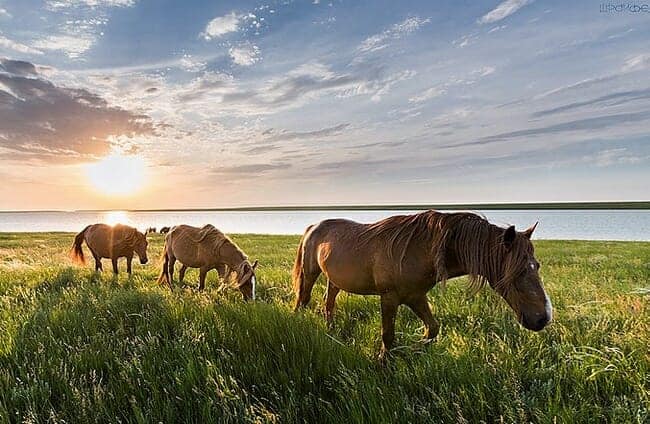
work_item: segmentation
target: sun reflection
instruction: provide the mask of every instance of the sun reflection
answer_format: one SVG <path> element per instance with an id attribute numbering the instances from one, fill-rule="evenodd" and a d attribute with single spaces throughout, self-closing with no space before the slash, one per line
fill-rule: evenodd
<path id="1" fill-rule="evenodd" d="M 116 224 L 130 224 L 129 214 L 125 211 L 109 211 L 104 214 L 103 221 L 105 223 L 112 226 Z"/>

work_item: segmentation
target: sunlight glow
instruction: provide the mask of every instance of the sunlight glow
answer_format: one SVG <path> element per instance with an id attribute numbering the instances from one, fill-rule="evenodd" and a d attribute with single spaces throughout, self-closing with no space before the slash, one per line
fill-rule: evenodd
<path id="1" fill-rule="evenodd" d="M 141 157 L 134 155 L 128 156 L 114 153 L 87 167 L 87 174 L 90 182 L 94 188 L 107 195 L 120 196 L 131 195 L 141 189 L 144 184 L 146 163 Z"/>
<path id="2" fill-rule="evenodd" d="M 109 211 L 104 214 L 102 222 L 109 225 L 113 226 L 118 223 L 123 224 L 129 224 L 130 222 L 129 217 L 127 212 L 123 211 Z"/>

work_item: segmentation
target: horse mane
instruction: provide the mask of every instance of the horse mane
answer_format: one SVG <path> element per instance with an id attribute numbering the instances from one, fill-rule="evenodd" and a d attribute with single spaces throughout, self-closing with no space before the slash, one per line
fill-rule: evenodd
<path id="1" fill-rule="evenodd" d="M 409 248 L 415 242 L 430 252 L 436 272 L 436 280 L 444 284 L 449 277 L 446 265 L 447 254 L 452 252 L 469 277 L 469 293 L 474 294 L 487 283 L 500 292 L 507 291 L 527 265 L 529 255 L 532 251 L 532 243 L 523 235 L 517 234 L 511 248 L 507 250 L 503 242 L 504 229 L 488 222 L 484 217 L 470 212 L 443 213 L 431 210 L 417 214 L 393 216 L 366 226 L 360 235 L 359 241 L 362 245 L 380 238 L 390 261 L 397 259 L 400 271 Z"/>
<path id="2" fill-rule="evenodd" d="M 118 223 L 113 226 L 112 230 L 113 238 L 116 233 L 121 234 L 121 238 L 115 242 L 115 246 L 133 246 L 137 240 L 138 231 L 136 228 L 121 224 Z"/>

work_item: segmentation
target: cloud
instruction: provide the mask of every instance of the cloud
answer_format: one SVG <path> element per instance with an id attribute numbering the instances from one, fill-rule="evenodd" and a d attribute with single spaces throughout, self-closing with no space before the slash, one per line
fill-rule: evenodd
<path id="1" fill-rule="evenodd" d="M 445 89 L 439 86 L 435 86 L 426 90 L 420 94 L 409 98 L 409 102 L 416 103 L 421 103 L 442 95 L 446 93 Z"/>
<path id="2" fill-rule="evenodd" d="M 335 126 L 328 127 L 317 130 L 301 132 L 299 131 L 285 131 L 287 130 L 278 131 L 274 129 L 269 129 L 264 131 L 263 135 L 266 136 L 265 141 L 271 141 L 305 139 L 311 139 L 315 138 L 328 137 L 341 134 L 342 132 L 350 127 L 350 123 L 343 123 Z"/>
<path id="3" fill-rule="evenodd" d="M 40 55 L 44 52 L 31 47 L 12 40 L 0 35 L 0 48 L 8 49 L 19 53 L 35 55 Z"/>
<path id="4" fill-rule="evenodd" d="M 506 0 L 499 4 L 497 7 L 478 19 L 478 23 L 483 24 L 488 24 L 492 23 L 497 22 L 511 15 L 524 6 L 528 4 L 532 3 L 532 0 Z"/>
<path id="5" fill-rule="evenodd" d="M 371 52 L 383 49 L 388 46 L 390 40 L 396 40 L 415 31 L 425 24 L 430 22 L 430 18 L 424 19 L 416 16 L 414 17 L 410 17 L 400 22 L 393 25 L 389 28 L 380 33 L 367 38 L 359 45 L 358 50 L 362 52 Z"/>
<path id="6" fill-rule="evenodd" d="M 9 18 L 13 17 L 12 16 L 6 9 L 0 7 L 0 17 Z"/>
<path id="7" fill-rule="evenodd" d="M 250 66 L 254 64 L 260 60 L 259 56 L 260 52 L 259 48 L 255 45 L 250 43 L 246 43 L 237 47 L 233 47 L 229 49 L 229 55 L 234 63 L 240 66 Z"/>
<path id="8" fill-rule="evenodd" d="M 616 106 L 625 103 L 638 100 L 650 99 L 650 89 L 642 89 L 640 90 L 633 90 L 613 93 L 584 101 L 572 103 L 536 112 L 531 115 L 536 118 L 559 113 L 575 110 L 587 106 L 602 104 L 605 104 L 611 106 Z"/>
<path id="9" fill-rule="evenodd" d="M 599 167 L 604 167 L 621 164 L 634 164 L 642 162 L 648 159 L 648 156 L 644 157 L 629 153 L 627 148 L 614 148 L 600 151 L 594 154 L 583 157 L 584 162 L 593 164 Z"/>
<path id="10" fill-rule="evenodd" d="M 373 101 L 378 101 L 397 83 L 413 76 L 414 71 L 402 71 L 386 75 L 385 68 L 367 64 L 353 67 L 346 72 L 336 72 L 321 63 L 312 62 L 302 65 L 283 76 L 272 78 L 259 84 L 244 84 L 227 75 L 210 73 L 194 81 L 176 96 L 182 102 L 208 102 L 219 106 L 221 112 L 234 113 L 238 115 L 251 115 L 275 113 L 282 109 L 297 107 L 310 100 L 329 94 L 345 97 L 369 95 Z"/>
<path id="11" fill-rule="evenodd" d="M 46 50 L 54 50 L 63 51 L 69 58 L 79 58 L 84 53 L 92 47 L 96 40 L 94 34 L 90 33 L 81 33 L 79 34 L 67 34 L 51 35 L 34 43 L 35 47 Z"/>
<path id="12" fill-rule="evenodd" d="M 624 66 L 623 64 L 622 71 L 625 72 L 644 70 L 650 68 L 650 54 L 641 54 L 634 56 L 625 61 Z"/>
<path id="13" fill-rule="evenodd" d="M 211 40 L 222 36 L 229 33 L 237 31 L 242 20 L 244 19 L 245 15 L 234 13 L 236 12 L 230 12 L 232 13 L 222 16 L 216 17 L 207 24 L 205 30 L 200 35 L 206 40 Z"/>
<path id="14" fill-rule="evenodd" d="M 602 130 L 624 124 L 639 122 L 650 120 L 650 111 L 643 111 L 639 112 L 605 115 L 589 118 L 573 120 L 561 123 L 530 129 L 507 132 L 489 136 L 483 137 L 475 141 L 439 146 L 442 148 L 453 148 L 462 146 L 481 145 L 490 144 L 516 138 L 554 134 L 578 131 L 587 131 Z"/>
<path id="15" fill-rule="evenodd" d="M 24 61 L 7 59 L 8 58 L 0 58 L 0 71 L 21 76 L 37 75 L 36 67 L 32 63 Z"/>
<path id="16" fill-rule="evenodd" d="M 85 89 L 63 87 L 55 84 L 36 72 L 33 64 L 4 59 L 0 73 L 0 147 L 14 152 L 14 154 L 49 161 L 71 159 L 82 157 L 88 158 L 108 153 L 113 145 L 124 138 L 154 136 L 156 126 L 148 116 L 112 106 L 99 96 Z"/>
<path id="17" fill-rule="evenodd" d="M 130 7 L 135 4 L 135 0 L 48 0 L 45 6 L 52 10 L 83 7 L 95 8 L 106 7 Z"/>

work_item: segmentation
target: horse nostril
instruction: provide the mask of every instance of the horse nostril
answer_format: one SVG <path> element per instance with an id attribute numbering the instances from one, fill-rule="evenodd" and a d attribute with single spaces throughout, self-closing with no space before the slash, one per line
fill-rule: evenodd
<path id="1" fill-rule="evenodd" d="M 536 323 L 536 327 L 541 329 L 542 328 L 549 322 L 549 317 L 545 314 L 538 319 Z"/>

